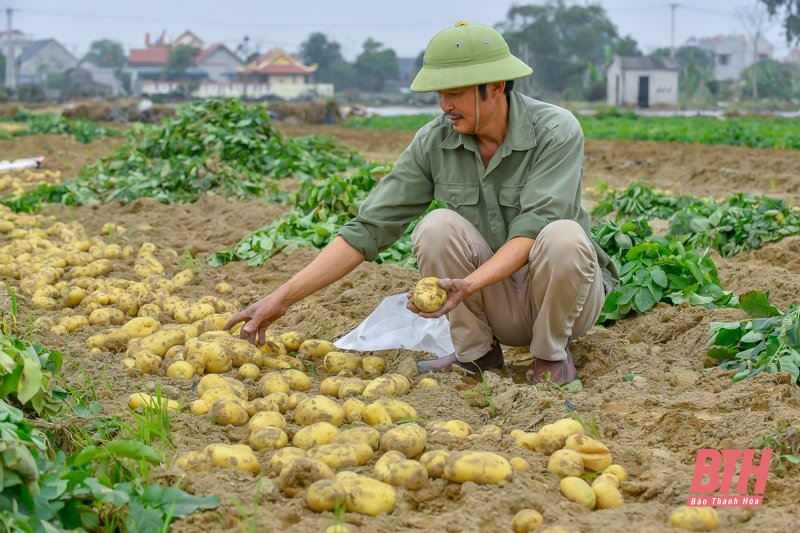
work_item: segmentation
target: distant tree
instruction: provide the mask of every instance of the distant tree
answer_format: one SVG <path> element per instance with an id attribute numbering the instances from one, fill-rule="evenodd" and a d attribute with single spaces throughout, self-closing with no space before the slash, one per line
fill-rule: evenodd
<path id="1" fill-rule="evenodd" d="M 742 94 L 752 94 L 754 82 L 758 84 L 758 93 L 760 98 L 768 98 L 782 100 L 796 99 L 800 93 L 800 67 L 790 63 L 785 63 L 769 59 L 764 59 L 748 67 L 740 76 L 739 81 Z"/>
<path id="2" fill-rule="evenodd" d="M 632 36 L 629 35 L 618 39 L 614 45 L 614 50 L 616 54 L 623 56 L 642 56 L 643 54 L 639 48 L 638 44 Z"/>
<path id="3" fill-rule="evenodd" d="M 800 0 L 758 0 L 767 7 L 769 14 L 773 17 L 778 16 L 783 18 L 783 26 L 785 31 L 787 43 L 800 43 Z"/>
<path id="4" fill-rule="evenodd" d="M 187 70 L 191 65 L 194 59 L 200 51 L 199 48 L 188 45 L 180 44 L 170 49 L 164 73 L 166 77 L 171 77 L 180 78 L 184 76 Z"/>
<path id="5" fill-rule="evenodd" d="M 332 83 L 338 91 L 352 87 L 355 82 L 356 73 L 354 65 L 346 61 L 341 52 L 341 46 L 338 42 L 331 40 L 323 33 L 314 32 L 300 46 L 299 54 L 305 64 L 309 65 L 316 64 L 318 68 L 315 74 L 315 80 L 324 83 Z"/>
<path id="6" fill-rule="evenodd" d="M 89 50 L 85 56 L 86 59 L 101 67 L 111 67 L 120 68 L 124 66 L 126 62 L 126 58 L 124 50 L 121 44 L 116 41 L 108 39 L 102 39 L 91 42 Z"/>
<path id="7" fill-rule="evenodd" d="M 694 98 L 708 89 L 708 85 L 713 79 L 714 58 L 711 53 L 696 46 L 687 46 L 676 49 L 675 56 L 679 69 L 679 93 L 688 98 Z M 672 55 L 670 48 L 660 48 L 651 53 L 650 57 L 663 58 L 668 58 Z"/>
<path id="8" fill-rule="evenodd" d="M 356 58 L 355 66 L 360 87 L 367 91 L 377 92 L 382 90 L 387 79 L 396 79 L 399 74 L 399 65 L 395 51 L 393 49 L 385 48 L 383 44 L 369 37 L 363 44 L 363 52 Z"/>
<path id="9" fill-rule="evenodd" d="M 499 27 L 513 52 L 531 65 L 536 73 L 533 80 L 538 89 L 565 95 L 565 91 L 572 94 L 586 94 L 586 85 L 592 73 L 588 72 L 588 62 L 599 68 L 605 64 L 607 51 L 628 55 L 635 55 L 639 48 L 631 37 L 620 38 L 616 27 L 608 17 L 603 7 L 597 4 L 583 5 L 568 5 L 562 0 L 552 0 L 544 4 L 511 6 L 506 19 Z"/>

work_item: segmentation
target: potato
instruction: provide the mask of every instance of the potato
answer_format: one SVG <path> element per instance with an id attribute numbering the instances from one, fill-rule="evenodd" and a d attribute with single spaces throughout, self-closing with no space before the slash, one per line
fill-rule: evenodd
<path id="1" fill-rule="evenodd" d="M 305 457 L 296 459 L 287 464 L 280 472 L 278 479 L 280 489 L 287 497 L 295 497 L 316 481 L 335 478 L 334 472 L 325 464 L 318 460 Z"/>
<path id="2" fill-rule="evenodd" d="M 180 410 L 180 405 L 176 401 L 164 398 L 160 398 L 144 393 L 135 393 L 129 396 L 127 404 L 130 409 L 138 409 L 144 406 L 160 410 L 165 407 L 169 410 Z"/>
<path id="3" fill-rule="evenodd" d="M 161 308 L 157 305 L 153 303 L 146 303 L 148 304 L 141 305 L 137 313 L 138 317 L 150 317 L 156 320 L 161 320 L 162 316 L 162 312 Z"/>
<path id="4" fill-rule="evenodd" d="M 242 403 L 226 398 L 220 398 L 212 402 L 210 411 L 212 420 L 217 424 L 223 426 L 228 425 L 241 426 L 247 424 L 249 420 L 249 416 L 246 408 Z"/>
<path id="5" fill-rule="evenodd" d="M 595 508 L 596 500 L 595 494 L 590 486 L 582 479 L 578 477 L 565 477 L 561 479 L 559 486 L 561 493 L 568 499 L 579 504 L 591 509 Z"/>
<path id="6" fill-rule="evenodd" d="M 123 371 L 127 374 L 133 374 L 139 372 L 138 368 L 135 363 L 135 359 L 131 358 L 125 358 L 121 361 L 120 365 Z M 93 351 L 99 348 L 93 348 L 92 351 Z"/>
<path id="7" fill-rule="evenodd" d="M 338 397 L 339 388 L 346 378 L 347 377 L 341 376 L 331 376 L 324 379 L 320 384 L 320 393 L 326 396 Z"/>
<path id="8" fill-rule="evenodd" d="M 78 306 L 87 295 L 85 289 L 75 286 L 71 286 L 64 291 L 62 301 L 62 306 L 72 308 Z"/>
<path id="9" fill-rule="evenodd" d="M 298 351 L 302 344 L 303 340 L 300 334 L 295 331 L 284 333 L 279 336 L 280 342 L 290 351 Z"/>
<path id="10" fill-rule="evenodd" d="M 419 281 L 415 287 L 413 294 L 413 302 L 422 312 L 431 313 L 437 311 L 444 305 L 447 299 L 447 291 L 438 285 L 439 278 L 433 277 L 426 277 Z"/>
<path id="11" fill-rule="evenodd" d="M 526 472 L 530 469 L 530 465 L 524 458 L 520 457 L 515 457 L 511 459 L 510 458 L 509 462 L 514 470 L 518 472 Z"/>
<path id="12" fill-rule="evenodd" d="M 200 351 L 205 361 L 205 371 L 212 373 L 224 373 L 229 371 L 232 367 L 232 361 L 221 344 L 214 342 L 203 343 Z"/>
<path id="13" fill-rule="evenodd" d="M 239 367 L 237 374 L 239 379 L 246 380 L 252 380 L 254 381 L 260 378 L 260 368 L 252 363 L 245 363 Z"/>
<path id="14" fill-rule="evenodd" d="M 275 427 L 285 431 L 287 427 L 285 419 L 281 413 L 274 411 L 259 411 L 252 415 L 248 423 L 248 431 L 251 432 L 264 427 Z"/>
<path id="15" fill-rule="evenodd" d="M 363 426 L 359 426 L 342 432 L 336 435 L 332 442 L 335 443 L 351 443 L 362 442 L 368 444 L 373 450 L 377 450 L 380 446 L 380 433 L 374 428 Z"/>
<path id="16" fill-rule="evenodd" d="M 439 429 L 444 430 L 459 438 L 465 438 L 472 434 L 472 427 L 464 421 L 458 420 L 450 420 L 442 424 Z"/>
<path id="17" fill-rule="evenodd" d="M 256 429 L 250 432 L 248 442 L 253 450 L 258 451 L 266 448 L 271 449 L 279 449 L 285 447 L 288 443 L 288 435 L 280 428 L 267 426 Z"/>
<path id="18" fill-rule="evenodd" d="M 564 447 L 567 439 L 572 435 L 583 435 L 584 431 L 582 426 L 575 420 L 571 418 L 565 418 L 544 426 L 536 434 L 534 441 L 521 447 L 528 447 L 532 445 L 532 449 L 542 454 L 549 455 L 555 451 Z"/>
<path id="19" fill-rule="evenodd" d="M 351 377 L 342 381 L 338 390 L 338 398 L 343 399 L 355 396 L 360 396 L 366 384 L 358 377 Z"/>
<path id="20" fill-rule="evenodd" d="M 361 421 L 366 408 L 366 404 L 362 400 L 354 398 L 348 398 L 343 404 L 344 420 L 350 423 Z"/>
<path id="21" fill-rule="evenodd" d="M 516 513 L 512 521 L 512 528 L 515 533 L 529 533 L 542 525 L 544 521 L 543 516 L 538 511 L 531 509 L 523 509 Z"/>
<path id="22" fill-rule="evenodd" d="M 184 332 L 178 329 L 169 329 L 162 328 L 141 340 L 140 348 L 148 350 L 162 357 L 164 356 L 169 349 L 176 345 L 184 344 L 186 340 Z"/>
<path id="23" fill-rule="evenodd" d="M 592 471 L 599 472 L 610 466 L 613 461 L 612 456 L 608 449 L 603 443 L 584 435 L 572 435 L 566 441 L 564 446 L 568 449 L 573 450 L 580 454 L 585 468 Z"/>
<path id="24" fill-rule="evenodd" d="M 410 391 L 411 387 L 411 382 L 405 375 L 399 374 L 394 373 L 392 374 L 385 374 L 384 377 L 388 378 L 395 386 L 396 396 L 401 396 L 405 395 Z"/>
<path id="25" fill-rule="evenodd" d="M 410 383 L 406 377 L 395 374 L 388 374 L 379 377 L 369 382 L 362 393 L 365 398 L 388 396 L 401 396 L 407 393 L 410 387 Z"/>
<path id="26" fill-rule="evenodd" d="M 336 351 L 329 351 L 324 357 L 323 364 L 327 372 L 331 374 L 337 374 L 343 370 L 347 370 L 352 373 L 356 371 L 361 360 L 355 355 Z"/>
<path id="27" fill-rule="evenodd" d="M 609 509 L 618 507 L 624 505 L 624 499 L 618 488 L 618 481 L 615 476 L 608 474 L 602 475 L 593 482 L 591 487 L 595 495 L 596 505 L 597 509 Z"/>
<path id="28" fill-rule="evenodd" d="M 308 391 L 311 387 L 311 381 L 310 377 L 300 370 L 296 369 L 289 369 L 282 372 L 283 379 L 287 382 L 291 390 L 302 391 Z"/>
<path id="29" fill-rule="evenodd" d="M 195 389 L 198 396 L 202 396 L 207 391 L 213 388 L 222 387 L 232 388 L 233 386 L 229 378 L 225 376 L 211 374 L 200 378 Z"/>
<path id="30" fill-rule="evenodd" d="M 369 356 L 361 359 L 361 366 L 364 373 L 373 378 L 380 376 L 385 370 L 385 362 L 382 358 L 373 356 Z"/>
<path id="31" fill-rule="evenodd" d="M 584 466 L 582 458 L 580 454 L 570 449 L 562 449 L 556 451 L 550 456 L 547 467 L 549 471 L 561 477 L 580 477 L 584 472 Z"/>
<path id="32" fill-rule="evenodd" d="M 353 443 L 341 442 L 336 443 L 332 442 L 318 446 L 308 450 L 307 455 L 310 458 L 314 458 L 323 462 L 333 469 L 339 469 L 347 467 L 362 466 L 372 459 L 373 455 L 373 450 L 369 444 L 362 442 L 351 442 Z"/>
<path id="33" fill-rule="evenodd" d="M 337 427 L 327 422 L 318 422 L 306 426 L 295 433 L 292 442 L 295 447 L 307 450 L 316 446 L 330 443 L 336 436 L 339 432 Z"/>
<path id="34" fill-rule="evenodd" d="M 443 476 L 446 480 L 458 483 L 463 483 L 469 481 L 480 484 L 497 484 L 503 481 L 511 481 L 513 477 L 513 470 L 509 462 L 503 457 L 495 453 L 482 451 L 460 451 L 450 453 L 445 466 Z"/>
<path id="35" fill-rule="evenodd" d="M 201 399 L 197 399 L 189 404 L 189 408 L 192 413 L 198 415 L 203 415 L 208 413 L 210 409 L 210 404 L 206 401 Z"/>
<path id="36" fill-rule="evenodd" d="M 696 532 L 712 531 L 718 526 L 719 518 L 716 510 L 712 507 L 694 507 L 682 506 L 675 510 L 670 517 L 670 526 L 684 529 Z"/>
<path id="37" fill-rule="evenodd" d="M 191 364 L 184 361 L 176 361 L 167 368 L 166 374 L 170 379 L 188 380 L 195 376 L 195 369 Z"/>
<path id="38" fill-rule="evenodd" d="M 176 459 L 175 464 L 176 466 L 185 470 L 194 472 L 203 471 L 208 471 L 212 468 L 213 464 L 211 457 L 200 451 L 192 451 L 182 455 Z"/>
<path id="39" fill-rule="evenodd" d="M 89 316 L 89 324 L 94 325 L 106 326 L 113 325 L 120 325 L 124 323 L 125 315 L 118 309 L 103 308 L 93 311 Z"/>
<path id="40" fill-rule="evenodd" d="M 362 415 L 362 420 L 367 424 L 371 426 L 384 425 L 388 425 L 392 424 L 392 419 L 385 407 L 381 404 L 375 403 L 366 405 Z"/>
<path id="41" fill-rule="evenodd" d="M 417 490 L 423 487 L 427 483 L 428 477 L 427 470 L 423 465 L 416 461 L 407 459 L 402 453 L 395 451 L 389 451 L 382 456 L 376 463 L 374 469 L 379 480 L 392 485 L 403 487 L 410 490 Z"/>
<path id="42" fill-rule="evenodd" d="M 289 395 L 287 408 L 290 410 L 294 410 L 302 401 L 308 398 L 308 395 L 302 392 L 296 392 Z"/>
<path id="43" fill-rule="evenodd" d="M 60 320 L 59 325 L 64 327 L 66 331 L 70 333 L 79 329 L 85 327 L 89 326 L 89 321 L 85 315 L 74 315 L 65 317 Z"/>
<path id="44" fill-rule="evenodd" d="M 177 322 L 184 324 L 188 324 L 205 318 L 216 313 L 215 307 L 210 304 L 199 304 L 175 310 L 174 317 Z"/>
<path id="45" fill-rule="evenodd" d="M 219 468 L 243 471 L 248 471 L 257 474 L 260 472 L 260 465 L 257 458 L 252 449 L 245 445 L 236 445 L 212 444 L 206 447 L 205 451 L 211 458 L 214 465 Z"/>
<path id="46" fill-rule="evenodd" d="M 262 376 L 258 384 L 258 390 L 260 395 L 264 397 L 270 394 L 276 392 L 288 393 L 290 389 L 289 385 L 281 374 L 274 372 L 270 372 Z"/>
<path id="47" fill-rule="evenodd" d="M 232 338 L 228 332 L 208 331 L 201 335 L 201 338 L 207 335 L 214 334 L 220 334 L 216 340 L 225 342 L 225 346 L 232 361 L 233 366 L 238 368 L 245 364 L 256 364 L 257 361 L 259 366 L 262 361 L 263 355 L 257 347 L 245 340 Z"/>
<path id="48" fill-rule="evenodd" d="M 395 489 L 391 486 L 376 480 L 347 471 L 343 471 L 336 476 L 336 480 L 340 483 L 346 494 L 345 505 L 345 511 L 373 516 L 384 513 L 390 513 L 395 509 L 397 496 Z"/>
<path id="49" fill-rule="evenodd" d="M 297 351 L 302 356 L 306 356 L 314 358 L 323 358 L 330 352 L 336 349 L 332 343 L 322 340 L 310 339 L 302 342 Z"/>
<path id="50" fill-rule="evenodd" d="M 419 461 L 426 469 L 429 478 L 440 478 L 443 476 L 446 463 L 450 454 L 449 450 L 433 450 L 423 454 L 420 458 Z"/>
<path id="51" fill-rule="evenodd" d="M 274 392 L 263 398 L 259 398 L 253 401 L 258 407 L 258 411 L 277 411 L 284 414 L 287 411 L 289 403 L 289 397 L 286 393 L 280 392 Z"/>
<path id="52" fill-rule="evenodd" d="M 324 396 L 319 395 L 305 400 L 298 405 L 294 413 L 294 421 L 299 425 L 307 426 L 317 422 L 327 422 L 336 426 L 342 426 L 344 415 L 343 409 L 335 402 Z"/>
<path id="53" fill-rule="evenodd" d="M 146 350 L 141 350 L 136 355 L 136 365 L 143 373 L 150 374 L 157 374 L 161 364 L 161 358 L 155 354 Z"/>
<path id="54" fill-rule="evenodd" d="M 226 294 L 230 292 L 232 287 L 231 286 L 231 285 L 225 282 L 220 282 L 215 285 L 214 290 L 219 294 Z"/>
<path id="55" fill-rule="evenodd" d="M 39 296 L 35 296 L 30 299 L 30 303 L 29 305 L 31 309 L 55 310 L 60 308 L 60 304 L 56 300 L 52 298 Z M 92 325 L 109 325 L 108 323 L 102 324 L 100 322 Z"/>
<path id="56" fill-rule="evenodd" d="M 395 450 L 400 452 L 408 458 L 418 457 L 424 451 L 427 438 L 424 428 L 412 423 L 390 429 L 381 437 L 381 450 L 386 451 Z"/>
<path id="57" fill-rule="evenodd" d="M 194 273 L 190 269 L 186 269 L 180 272 L 179 272 L 172 277 L 172 284 L 176 287 L 182 287 L 188 284 L 192 281 L 194 277 Z"/>
<path id="58" fill-rule="evenodd" d="M 293 447 L 285 447 L 275 452 L 270 459 L 270 469 L 273 474 L 279 475 L 283 468 L 293 461 L 297 459 L 306 457 L 306 452 L 305 450 Z"/>
<path id="59" fill-rule="evenodd" d="M 316 512 L 331 511 L 344 504 L 346 497 L 346 493 L 337 480 L 323 479 L 313 482 L 307 489 L 305 494 L 307 507 Z"/>
<path id="60" fill-rule="evenodd" d="M 230 388 L 221 386 L 206 390 L 200 398 L 206 401 L 210 404 L 219 399 L 227 398 L 232 399 L 239 399 L 234 390 Z"/>
<path id="61" fill-rule="evenodd" d="M 87 348 L 90 349 L 100 347 L 113 351 L 121 351 L 130 345 L 130 339 L 126 333 L 120 330 L 113 330 L 109 332 L 94 335 L 87 340 Z"/>
<path id="62" fill-rule="evenodd" d="M 417 383 L 416 388 L 422 389 L 426 389 L 438 387 L 438 383 L 435 379 L 427 377 L 422 379 Z"/>
<path id="63" fill-rule="evenodd" d="M 603 473 L 613 474 L 619 481 L 623 481 L 627 480 L 627 474 L 624 468 L 617 464 L 612 464 L 603 470 Z"/>

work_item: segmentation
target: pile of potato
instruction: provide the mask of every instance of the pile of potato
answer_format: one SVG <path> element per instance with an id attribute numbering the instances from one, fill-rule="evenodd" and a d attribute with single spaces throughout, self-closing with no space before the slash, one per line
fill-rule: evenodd
<path id="1" fill-rule="evenodd" d="M 4 196 L 17 197 L 43 183 L 47 183 L 53 185 L 57 185 L 62 183 L 61 171 L 42 169 L 12 169 L 8 170 L 0 171 L 0 195 Z"/>

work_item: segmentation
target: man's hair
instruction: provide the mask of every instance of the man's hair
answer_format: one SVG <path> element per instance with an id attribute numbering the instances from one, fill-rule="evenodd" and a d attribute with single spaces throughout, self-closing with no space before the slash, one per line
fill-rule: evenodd
<path id="1" fill-rule="evenodd" d="M 504 93 L 507 99 L 510 98 L 511 93 L 513 90 L 514 80 L 509 80 L 505 82 L 505 86 Z M 481 100 L 486 100 L 488 96 L 487 84 L 478 84 L 478 89 L 480 96 Z"/>

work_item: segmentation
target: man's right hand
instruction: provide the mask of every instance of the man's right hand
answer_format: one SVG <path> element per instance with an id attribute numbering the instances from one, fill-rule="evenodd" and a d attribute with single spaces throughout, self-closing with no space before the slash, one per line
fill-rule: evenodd
<path id="1" fill-rule="evenodd" d="M 225 324 L 224 329 L 229 330 L 239 322 L 248 321 L 243 325 L 239 334 L 240 338 L 245 339 L 257 346 L 265 344 L 266 340 L 266 330 L 271 324 L 280 318 L 288 311 L 288 307 L 284 304 L 279 296 L 274 292 L 253 303 L 244 310 L 232 316 L 230 320 Z"/>

